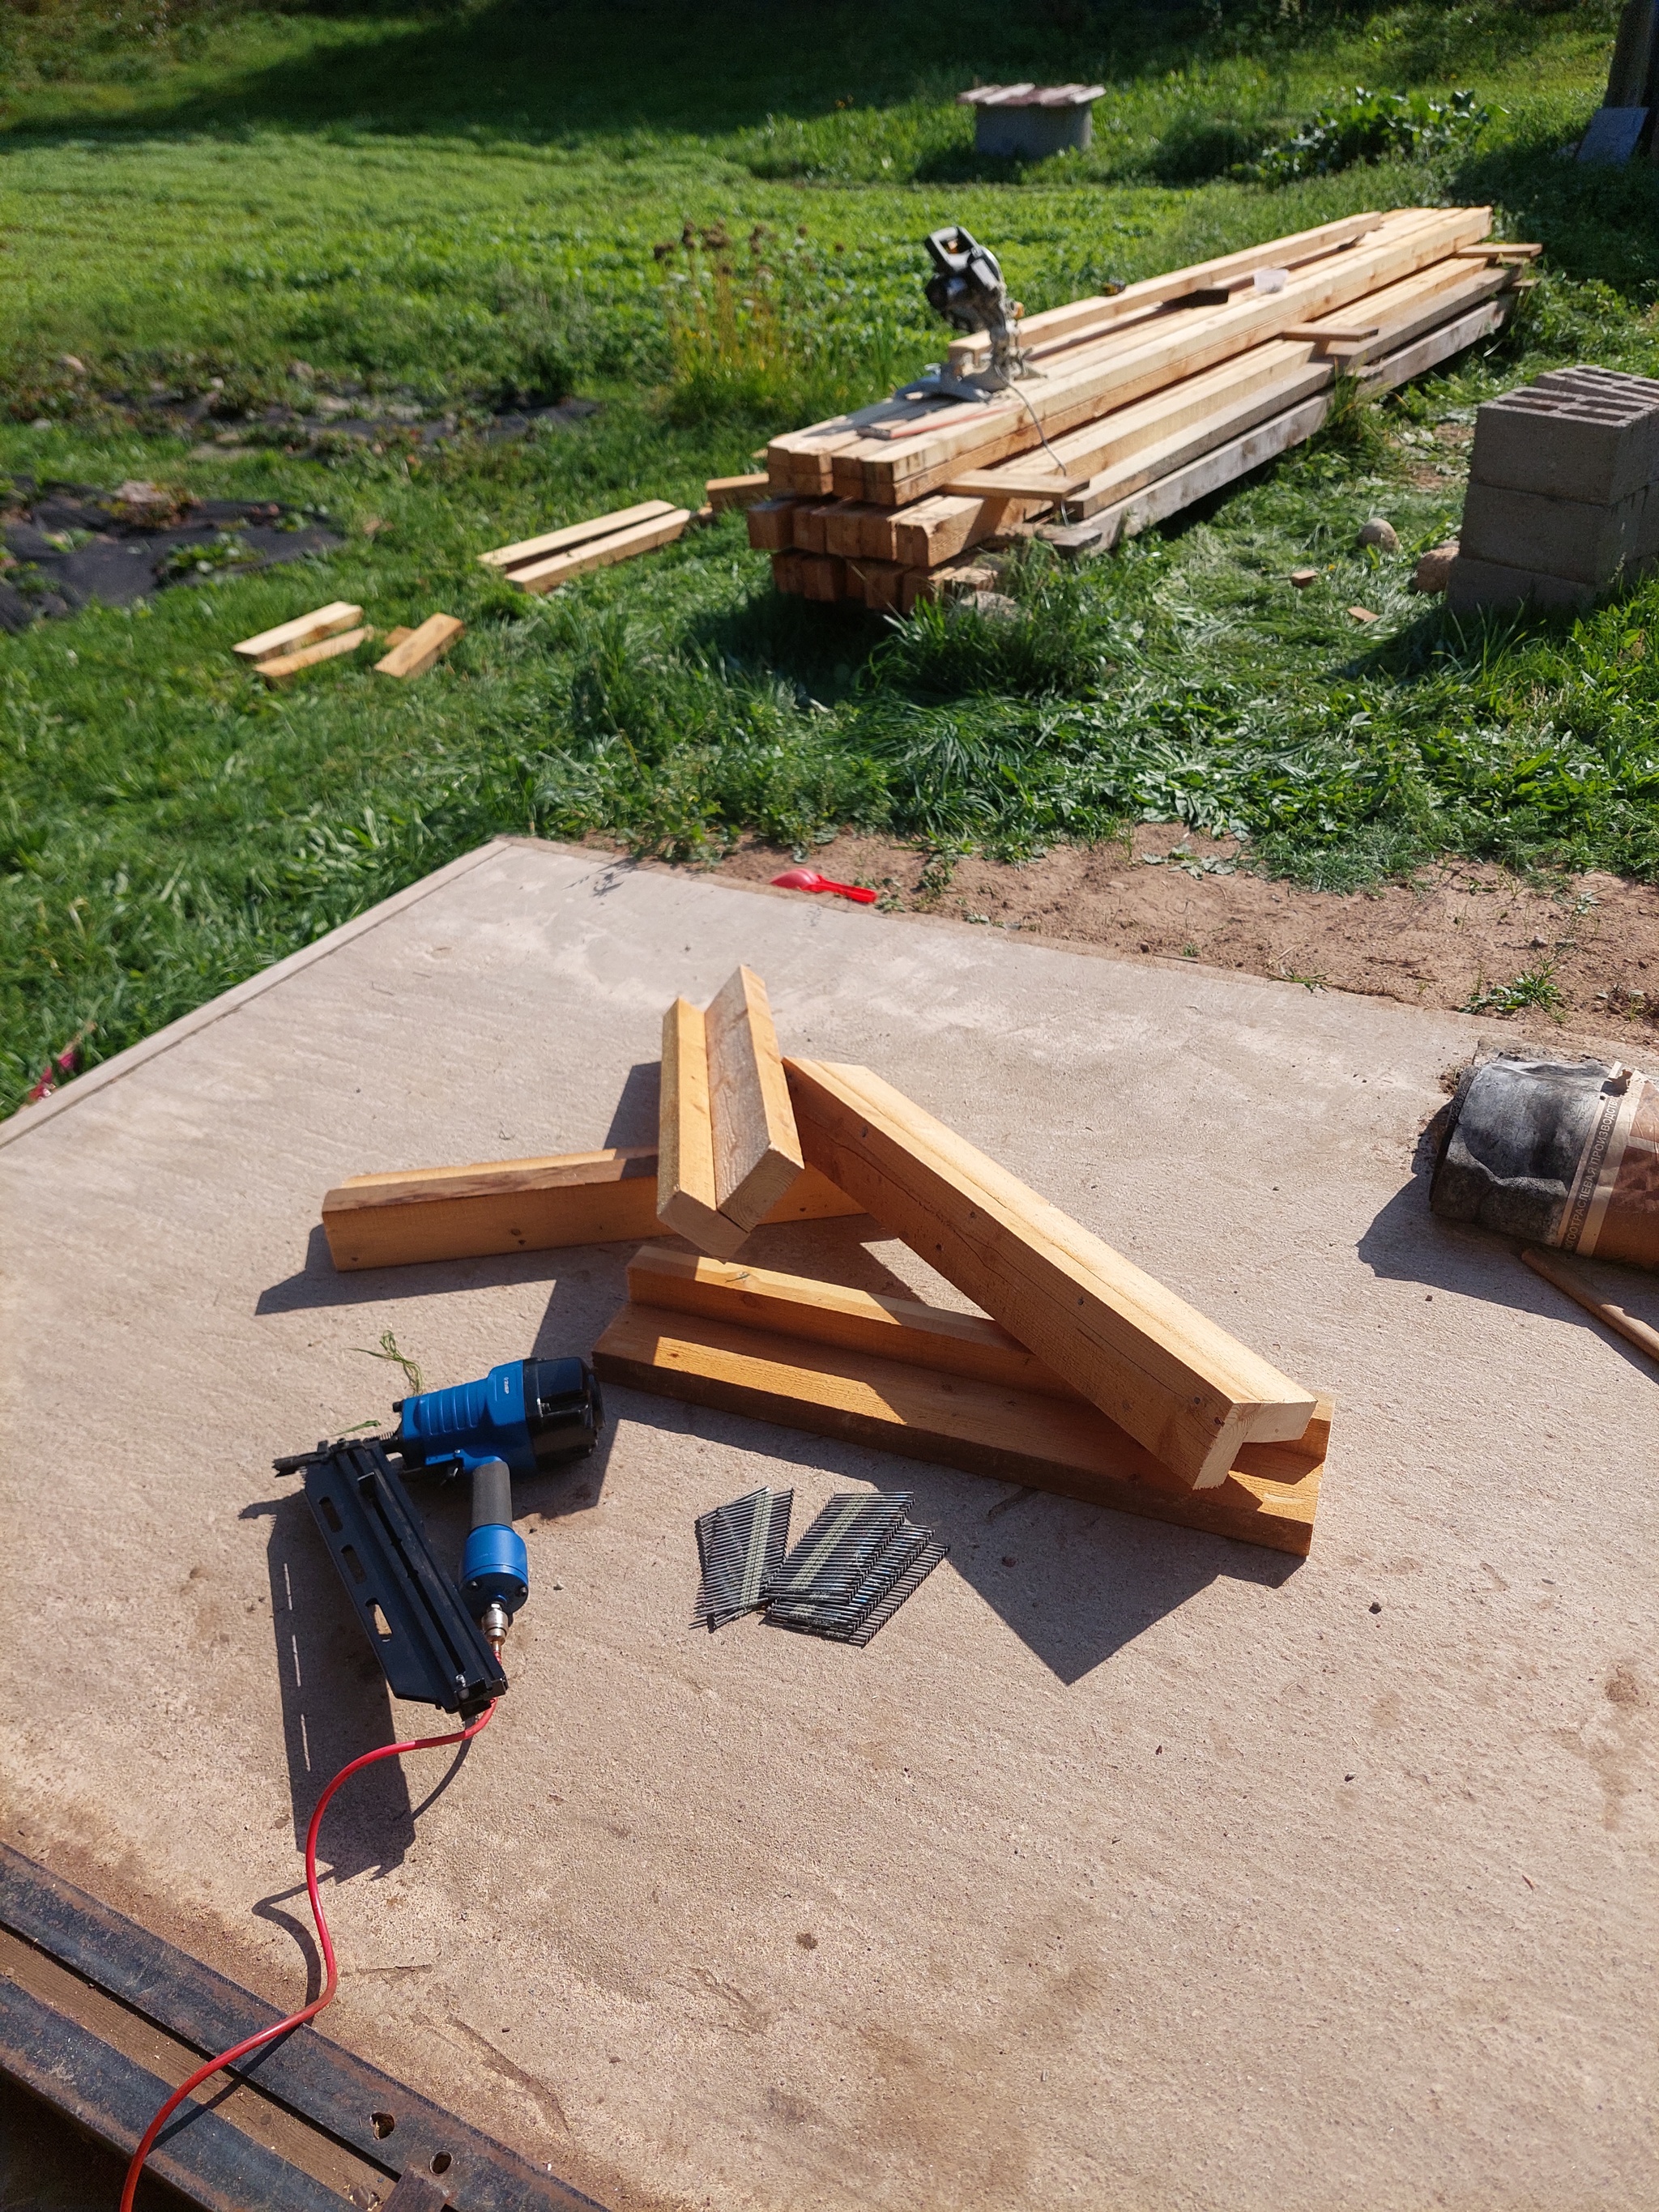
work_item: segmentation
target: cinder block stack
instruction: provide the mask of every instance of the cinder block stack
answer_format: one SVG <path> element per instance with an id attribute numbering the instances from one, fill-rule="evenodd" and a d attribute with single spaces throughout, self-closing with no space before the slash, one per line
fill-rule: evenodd
<path id="1" fill-rule="evenodd" d="M 1553 372 L 1479 409 L 1458 555 L 1446 587 L 1453 610 L 1583 607 L 1659 561 L 1659 381 L 1589 366 Z"/>

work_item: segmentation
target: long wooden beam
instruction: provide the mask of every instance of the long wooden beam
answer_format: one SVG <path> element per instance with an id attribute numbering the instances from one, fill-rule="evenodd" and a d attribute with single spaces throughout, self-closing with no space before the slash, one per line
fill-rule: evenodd
<path id="1" fill-rule="evenodd" d="M 1103 330 L 1150 307 L 1169 304 L 1266 268 L 1291 267 L 1323 253 L 1333 252 L 1363 237 L 1386 219 L 1380 212 L 1359 214 L 1127 286 L 1115 294 L 1093 296 L 1024 318 L 1018 325 L 1019 344 L 1028 352 L 1088 331 Z M 947 352 L 948 365 L 958 374 L 969 374 L 989 362 L 990 342 L 983 333 L 953 340 Z"/>
<path id="2" fill-rule="evenodd" d="M 1121 1429 L 1086 1402 L 698 1315 L 629 1304 L 606 1329 L 594 1349 L 593 1367 L 603 1380 L 926 1461 L 1303 1556 L 1310 1550 L 1331 1419 L 1328 1401 L 1317 1401 L 1297 1443 L 1244 1443 L 1212 1485 L 1195 1489 L 1164 1468 Z"/>
<path id="3" fill-rule="evenodd" d="M 1442 210 L 1382 233 L 1382 243 L 1369 243 L 1316 268 L 1276 294 L 1246 295 L 1238 306 L 1175 313 L 1136 334 L 1137 343 L 1097 362 L 1020 389 L 1022 405 L 1006 409 L 993 422 L 966 422 L 951 429 L 947 419 L 935 430 L 885 447 L 867 437 L 859 442 L 862 496 L 881 504 L 898 505 L 937 489 L 963 467 L 988 467 L 1133 399 L 1277 337 L 1289 327 L 1315 319 L 1438 260 L 1482 235 L 1490 224 L 1490 209 Z"/>
<path id="4" fill-rule="evenodd" d="M 787 1192 L 804 1170 L 789 1096 L 764 983 L 754 971 L 741 965 L 712 1001 L 704 1017 L 717 1208 L 726 1219 L 746 1235 Z"/>
<path id="5" fill-rule="evenodd" d="M 1003 1328 L 987 1317 L 692 1253 L 668 1244 L 651 1243 L 640 1249 L 628 1267 L 629 1296 L 634 1304 L 743 1324 L 801 1340 L 1081 1403 L 1081 1396 Z"/>
<path id="6" fill-rule="evenodd" d="M 656 1207 L 658 1153 L 654 1148 L 605 1148 L 586 1152 L 369 1174 L 349 1179 L 325 1195 L 321 1218 L 333 1265 L 339 1271 L 465 1259 L 611 1242 L 636 1243 L 660 1233 Z M 862 1209 L 808 1169 L 765 1215 L 763 1226 L 851 1215 Z"/>
<path id="7" fill-rule="evenodd" d="M 1291 1442 L 1303 1435 L 1314 1412 L 1314 1396 L 866 1069 L 793 1059 L 785 1062 L 805 1158 L 1148 1449 L 1160 1464 L 1196 1488 L 1222 1483 L 1245 1442 Z"/>

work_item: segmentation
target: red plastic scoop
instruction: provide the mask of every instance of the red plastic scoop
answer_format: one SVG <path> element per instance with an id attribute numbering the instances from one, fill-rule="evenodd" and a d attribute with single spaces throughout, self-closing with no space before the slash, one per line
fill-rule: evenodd
<path id="1" fill-rule="evenodd" d="M 878 900 L 878 892 L 868 887 L 851 885 L 830 879 L 813 869 L 800 867 L 788 870 L 770 879 L 774 886 L 805 891 L 834 893 L 860 903 L 873 903 Z"/>

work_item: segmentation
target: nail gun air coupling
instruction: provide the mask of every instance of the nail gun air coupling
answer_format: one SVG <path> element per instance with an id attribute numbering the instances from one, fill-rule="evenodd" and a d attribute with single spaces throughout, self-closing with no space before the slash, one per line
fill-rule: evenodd
<path id="1" fill-rule="evenodd" d="M 511 1620 L 528 1595 L 528 1557 L 525 1542 L 514 1527 L 510 1471 L 504 1460 L 494 1457 L 479 1462 L 473 1469 L 471 1528 L 462 1557 L 461 1596 L 498 1657 Z"/>

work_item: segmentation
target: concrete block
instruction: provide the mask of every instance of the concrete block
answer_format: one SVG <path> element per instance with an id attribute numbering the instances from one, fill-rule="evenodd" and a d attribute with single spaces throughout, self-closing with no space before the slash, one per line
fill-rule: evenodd
<path id="1" fill-rule="evenodd" d="M 1447 584 L 1447 602 L 1451 611 L 1460 613 L 1487 609 L 1497 611 L 1515 611 L 1530 604 L 1544 610 L 1587 609 L 1597 597 L 1595 587 L 1546 574 L 1461 555 L 1451 564 Z"/>
<path id="2" fill-rule="evenodd" d="M 1659 380 L 1608 369 L 1594 364 L 1579 364 L 1563 369 L 1541 372 L 1529 390 L 1581 390 L 1595 397 L 1610 397 L 1621 393 L 1659 405 Z"/>
<path id="3" fill-rule="evenodd" d="M 1640 491 L 1659 477 L 1659 383 L 1644 394 L 1619 388 L 1611 379 L 1589 382 L 1577 371 L 1564 373 L 1582 381 L 1524 387 L 1485 404 L 1478 410 L 1471 465 L 1471 482 L 1580 501 L 1611 504 Z M 1646 386 L 1647 379 L 1619 381 Z"/>
<path id="4" fill-rule="evenodd" d="M 1092 140 L 1092 108 L 1087 105 L 1067 106 L 980 106 L 976 109 L 975 150 L 982 154 L 1036 160 L 1066 149 L 1087 149 Z"/>
<path id="5" fill-rule="evenodd" d="M 1644 106 L 1603 107 L 1595 113 L 1578 148 L 1577 159 L 1580 163 L 1603 166 L 1625 165 L 1636 155 L 1647 126 L 1650 111 Z"/>
<path id="6" fill-rule="evenodd" d="M 1644 514 L 1650 495 L 1646 488 L 1611 504 L 1519 491 L 1472 480 L 1468 487 L 1459 537 L 1462 549 L 1468 556 L 1595 586 L 1605 583 L 1638 554 Z"/>

